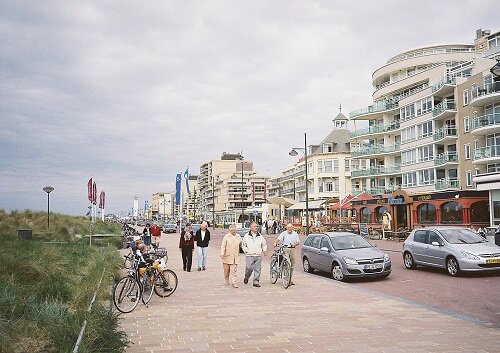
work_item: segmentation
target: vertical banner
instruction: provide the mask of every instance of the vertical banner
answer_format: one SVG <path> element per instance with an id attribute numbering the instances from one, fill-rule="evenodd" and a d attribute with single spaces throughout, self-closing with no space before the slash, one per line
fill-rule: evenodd
<path id="1" fill-rule="evenodd" d="M 102 211 L 101 212 L 101 219 L 104 223 L 105 219 L 105 192 L 103 189 L 100 194 L 99 201 L 99 207 Z"/>
<path id="2" fill-rule="evenodd" d="M 252 184 L 252 205 L 255 206 L 255 182 L 250 183 Z"/>
<path id="3" fill-rule="evenodd" d="M 267 179 L 265 179 L 264 182 L 264 202 L 267 202 Z M 281 197 L 281 194 L 280 195 Z"/>
<path id="4" fill-rule="evenodd" d="M 93 182 L 92 178 L 90 178 L 87 185 L 88 189 L 88 199 L 91 203 L 92 202 L 93 188 Z"/>
<path id="5" fill-rule="evenodd" d="M 181 174 L 177 174 L 176 177 L 176 201 L 175 199 L 176 205 L 180 205 L 181 201 Z"/>
<path id="6" fill-rule="evenodd" d="M 97 203 L 97 189 L 95 181 L 93 182 L 92 193 L 92 202 L 95 206 Z"/>
<path id="7" fill-rule="evenodd" d="M 188 172 L 189 167 L 188 166 L 184 173 L 184 175 L 186 186 L 186 190 L 188 194 L 190 193 L 189 184 L 189 170 Z"/>

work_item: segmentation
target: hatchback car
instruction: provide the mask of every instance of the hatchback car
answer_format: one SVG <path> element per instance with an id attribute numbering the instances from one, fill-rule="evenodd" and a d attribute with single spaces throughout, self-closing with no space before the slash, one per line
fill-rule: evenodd
<path id="1" fill-rule="evenodd" d="M 359 235 L 347 232 L 327 232 L 329 233 L 312 234 L 307 237 L 301 249 L 301 257 L 304 271 L 312 273 L 316 269 L 330 273 L 335 280 L 341 281 L 350 277 L 387 277 L 391 272 L 391 261 L 389 256 L 375 247 L 364 238 Z"/>
<path id="2" fill-rule="evenodd" d="M 163 232 L 166 233 L 176 233 L 177 231 L 177 225 L 175 224 L 168 223 L 163 226 Z"/>
<path id="3" fill-rule="evenodd" d="M 461 271 L 477 271 L 500 270 L 500 247 L 487 241 L 476 233 L 470 230 L 458 227 L 428 227 L 413 230 L 405 241 L 403 247 L 403 256 L 404 264 L 407 269 L 413 269 L 418 265 L 422 265 L 445 268 L 451 276 L 455 276 L 459 275 Z"/>

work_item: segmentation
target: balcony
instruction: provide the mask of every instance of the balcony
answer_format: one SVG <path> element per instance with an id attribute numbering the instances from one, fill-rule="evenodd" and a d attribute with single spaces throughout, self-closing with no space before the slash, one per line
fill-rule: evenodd
<path id="1" fill-rule="evenodd" d="M 492 134 L 500 130 L 500 113 L 494 113 L 488 114 L 483 116 L 475 117 L 472 122 L 472 129 L 471 127 L 472 134 L 479 135 L 483 135 Z"/>
<path id="2" fill-rule="evenodd" d="M 437 166 L 449 163 L 458 163 L 458 154 L 455 152 L 445 152 L 445 153 L 438 154 L 434 160 L 434 165 Z"/>
<path id="3" fill-rule="evenodd" d="M 497 161 L 500 159 L 500 145 L 491 145 L 489 146 L 488 146 L 477 149 L 474 150 L 474 160 L 473 162 L 477 164 L 484 164 Z"/>
<path id="4" fill-rule="evenodd" d="M 370 167 L 372 168 L 356 170 L 351 171 L 351 177 L 352 177 L 375 176 L 384 174 L 384 175 L 400 173 L 401 169 L 401 165 L 399 164 L 394 164 L 396 165 L 385 167 L 387 166 Z"/>
<path id="5" fill-rule="evenodd" d="M 367 135 L 377 134 L 389 132 L 398 130 L 400 127 L 400 123 L 399 121 L 395 121 L 390 124 L 379 124 L 373 125 L 365 129 L 358 130 L 350 133 L 350 137 L 352 138 Z"/>
<path id="6" fill-rule="evenodd" d="M 460 188 L 458 179 L 438 179 L 436 182 L 436 190 L 456 189 L 458 189 Z"/>
<path id="7" fill-rule="evenodd" d="M 455 100 L 444 100 L 438 104 L 434 106 L 434 108 L 432 112 L 434 118 L 438 119 L 439 118 L 446 118 L 456 113 L 456 107 Z"/>
<path id="8" fill-rule="evenodd" d="M 461 73 L 460 75 L 456 76 L 451 76 L 447 75 L 444 77 L 439 81 L 433 85 L 432 86 L 432 91 L 434 95 L 445 95 L 453 92 L 453 90 L 456 85 L 456 81 L 457 77 L 463 77 L 465 78 L 470 77 L 470 74 Z"/>
<path id="9" fill-rule="evenodd" d="M 434 131 L 433 136 L 433 140 L 435 141 L 439 141 L 444 140 L 453 139 L 457 138 L 457 130 L 455 126 L 444 126 Z"/>
<path id="10" fill-rule="evenodd" d="M 472 98 L 470 104 L 474 106 L 484 106 L 495 103 L 500 101 L 500 82 L 491 82 L 493 83 L 488 83 L 478 87 L 472 91 Z"/>
<path id="11" fill-rule="evenodd" d="M 367 189 L 369 188 L 353 188 L 352 191 L 354 195 L 359 194 L 363 192 L 368 194 L 372 196 L 380 195 L 389 194 L 393 193 L 396 190 L 401 188 L 401 185 L 393 185 L 395 186 L 385 187 L 374 187 Z"/>
<path id="12" fill-rule="evenodd" d="M 399 152 L 400 148 L 400 144 L 395 144 L 397 145 L 378 145 L 380 146 L 369 145 L 359 149 L 351 151 L 351 155 L 353 158 L 358 157 L 371 155 L 386 154 L 397 152 Z"/>
<path id="13" fill-rule="evenodd" d="M 383 101 L 367 107 L 368 108 L 364 108 L 351 112 L 349 115 L 351 119 L 361 116 L 363 116 L 393 110 L 399 108 L 399 104 L 386 101 Z"/>

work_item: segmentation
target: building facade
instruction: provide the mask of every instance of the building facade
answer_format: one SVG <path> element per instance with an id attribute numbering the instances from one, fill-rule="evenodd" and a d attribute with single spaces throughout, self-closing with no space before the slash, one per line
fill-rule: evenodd
<path id="1" fill-rule="evenodd" d="M 171 192 L 159 192 L 152 195 L 152 202 L 150 208 L 151 218 L 155 219 L 168 220 L 172 218 L 174 214 L 175 207 L 175 193 Z"/>

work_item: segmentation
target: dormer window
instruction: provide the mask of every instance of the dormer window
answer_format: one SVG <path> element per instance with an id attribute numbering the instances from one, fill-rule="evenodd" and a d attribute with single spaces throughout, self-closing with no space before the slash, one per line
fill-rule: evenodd
<path id="1" fill-rule="evenodd" d="M 329 153 L 333 152 L 333 145 L 331 144 L 323 144 L 323 153 Z"/>

